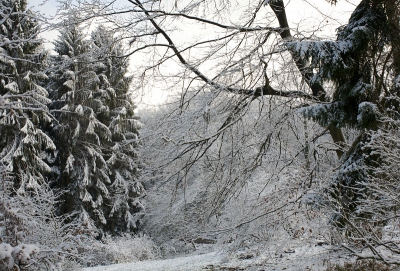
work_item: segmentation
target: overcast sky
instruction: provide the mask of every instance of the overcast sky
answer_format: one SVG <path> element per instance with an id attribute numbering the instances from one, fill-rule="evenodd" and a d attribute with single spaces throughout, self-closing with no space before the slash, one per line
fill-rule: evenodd
<path id="1" fill-rule="evenodd" d="M 57 4 L 56 0 L 28 0 L 29 4 L 29 5 L 33 10 L 38 11 L 43 14 L 54 16 L 56 12 L 57 8 Z"/>
<path id="2" fill-rule="evenodd" d="M 47 18 L 51 18 L 55 16 L 57 11 L 57 7 L 58 5 L 57 0 L 28 0 L 28 2 L 29 8 L 33 10 L 33 11 L 37 11 L 45 17 Z M 45 39 L 45 47 L 49 49 L 53 48 L 53 46 L 51 42 L 57 37 L 58 33 L 59 32 L 54 30 L 50 31 L 47 31 L 45 26 L 42 25 L 42 30 L 46 31 L 40 35 Z"/>
<path id="3" fill-rule="evenodd" d="M 286 0 L 284 1 L 287 5 L 287 10 L 288 18 L 294 22 L 301 22 L 299 25 L 289 22 L 291 26 L 295 28 L 301 25 L 312 28 L 316 26 L 319 26 L 322 36 L 326 35 L 334 38 L 336 28 L 340 25 L 346 23 L 355 6 L 360 0 L 340 0 L 337 6 L 332 6 L 325 0 Z M 57 12 L 58 5 L 57 0 L 28 0 L 31 9 L 39 12 L 47 18 L 55 16 Z M 53 48 L 52 41 L 57 38 L 58 32 L 54 30 L 52 31 L 47 31 L 45 27 L 41 28 L 46 31 L 41 35 L 46 41 L 44 46 L 49 49 Z M 126 3 L 126 0 L 118 0 L 118 3 Z M 154 101 L 154 97 L 147 99 Z M 158 92 L 156 96 L 161 96 Z M 162 0 L 165 1 L 174 1 L 172 0 Z M 191 32 L 193 34 L 193 28 Z"/>

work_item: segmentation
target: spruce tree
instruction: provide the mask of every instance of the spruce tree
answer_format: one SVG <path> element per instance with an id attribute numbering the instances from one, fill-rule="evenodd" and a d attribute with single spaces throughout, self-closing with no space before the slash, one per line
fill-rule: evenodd
<path id="1" fill-rule="evenodd" d="M 60 214 L 76 214 L 75 218 L 89 229 L 94 229 L 100 232 L 108 231 L 114 234 L 126 231 L 136 230 L 144 210 L 139 199 L 143 193 L 143 188 L 138 179 L 139 164 L 137 154 L 139 122 L 134 114 L 134 107 L 129 94 L 129 88 L 132 78 L 126 76 L 128 66 L 126 57 L 122 57 L 123 51 L 122 45 L 112 38 L 111 33 L 100 27 L 92 36 L 92 40 L 86 40 L 82 30 L 71 16 L 60 33 L 59 39 L 55 43 L 55 50 L 58 55 L 53 58 L 50 88 L 53 90 L 51 94 L 52 102 L 50 107 L 57 121 L 51 133 L 57 147 L 57 157 L 53 166 L 54 187 L 64 191 L 63 197 L 59 208 Z"/>
<path id="2" fill-rule="evenodd" d="M 62 190 L 63 194 L 59 209 L 60 214 L 70 214 L 87 229 L 97 231 L 105 228 L 107 224 L 106 215 L 103 211 L 105 202 L 109 200 L 110 196 L 109 185 L 111 184 L 109 168 L 102 154 L 102 147 L 111 140 L 111 134 L 108 128 L 97 119 L 97 115 L 107 110 L 98 96 L 99 80 L 94 71 L 93 59 L 90 55 L 90 43 L 86 40 L 81 28 L 75 23 L 73 15 L 66 23 L 55 43 L 55 50 L 58 55 L 54 57 L 51 76 L 52 102 L 51 109 L 57 121 L 52 130 L 51 134 L 57 147 L 58 152 L 53 167 L 55 181 L 53 187 Z"/>
<path id="3" fill-rule="evenodd" d="M 312 65 L 309 67 L 318 71 L 312 79 L 321 84 L 328 82 L 333 82 L 335 86 L 332 100 L 328 103 L 311 106 L 303 110 L 304 114 L 325 126 L 331 122 L 338 127 L 349 127 L 358 129 L 359 135 L 342 159 L 342 163 L 333 179 L 331 186 L 331 199 L 336 205 L 337 212 L 334 219 L 336 225 L 343 227 L 347 225 L 351 217 L 358 217 L 363 220 L 372 218 L 376 215 L 361 207 L 360 203 L 378 200 L 372 196 L 376 193 L 369 189 L 368 181 L 374 178 L 371 174 L 380 166 L 382 154 L 373 150 L 373 141 L 379 134 L 380 129 L 398 129 L 391 125 L 399 120 L 399 95 L 400 61 L 398 57 L 400 52 L 399 33 L 399 6 L 393 0 L 362 0 L 353 13 L 348 24 L 339 29 L 336 41 L 313 42 L 293 43 L 292 50 L 297 50 L 298 55 L 310 60 Z"/>
<path id="4" fill-rule="evenodd" d="M 144 189 L 138 178 L 140 167 L 137 150 L 139 142 L 138 131 L 141 125 L 134 113 L 135 107 L 130 96 L 130 85 L 132 81 L 132 77 L 126 75 L 128 70 L 128 60 L 126 56 L 121 42 L 114 38 L 112 31 L 107 31 L 104 27 L 100 27 L 92 33 L 93 51 L 98 60 L 96 72 L 100 80 L 99 90 L 104 104 L 108 105 L 108 110 L 99 114 L 99 118 L 108 127 L 112 134 L 111 140 L 107 145 L 103 146 L 104 157 L 109 167 L 111 183 L 110 188 L 110 201 L 105 205 L 106 209 L 108 224 L 107 228 L 110 232 L 115 233 L 132 230 L 136 230 L 145 211 L 139 199 L 144 195 Z"/>
<path id="5" fill-rule="evenodd" d="M 26 207 L 18 198 L 40 194 L 47 186 L 47 181 L 45 177 L 51 170 L 48 164 L 55 147 L 52 141 L 43 130 L 51 121 L 46 105 L 49 101 L 47 90 L 42 86 L 47 77 L 44 72 L 47 61 L 47 53 L 42 46 L 42 40 L 38 37 L 39 31 L 39 25 L 34 13 L 27 9 L 27 0 L 0 0 L 1 21 L 0 30 L 0 157 L 1 166 L 0 207 L 2 211 L 0 225 L 0 234 L 2 241 L 14 245 L 23 242 L 25 235 L 32 231 L 32 221 L 26 221 L 26 217 L 19 216 L 19 211 L 8 213 L 9 209 L 21 210 Z"/>

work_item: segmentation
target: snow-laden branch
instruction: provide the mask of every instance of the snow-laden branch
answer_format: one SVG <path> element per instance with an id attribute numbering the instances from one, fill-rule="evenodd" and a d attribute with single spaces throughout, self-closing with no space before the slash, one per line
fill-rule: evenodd
<path id="1" fill-rule="evenodd" d="M 234 94 L 238 94 L 247 95 L 255 97 L 266 96 L 276 96 L 292 98 L 301 98 L 313 100 L 315 98 L 308 94 L 300 91 L 282 91 L 276 90 L 269 85 L 261 88 L 251 89 L 245 89 L 230 87 L 216 82 L 208 77 L 197 68 L 190 64 L 183 56 L 180 51 L 174 43 L 171 38 L 160 26 L 155 20 L 153 15 L 143 5 L 139 0 L 129 0 L 129 2 L 133 3 L 142 9 L 144 13 L 147 17 L 150 22 L 161 35 L 166 39 L 168 43 L 168 47 L 172 49 L 175 55 L 178 59 L 184 66 L 195 74 L 204 82 L 208 85 L 217 90 L 223 90 Z M 278 29 L 274 28 L 264 28 L 273 31 L 278 31 Z M 251 31 L 260 30 L 262 29 L 257 27 L 252 29 Z M 237 29 L 241 32 L 248 32 L 243 29 Z M 230 29 L 235 29 L 233 28 L 227 28 Z M 190 19 L 195 19 L 194 17 Z"/>

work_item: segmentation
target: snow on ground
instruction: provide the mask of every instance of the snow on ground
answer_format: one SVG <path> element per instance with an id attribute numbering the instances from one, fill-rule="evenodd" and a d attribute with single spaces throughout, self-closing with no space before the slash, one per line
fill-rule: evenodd
<path id="1" fill-rule="evenodd" d="M 198 255 L 189 255 L 163 260 L 156 260 L 96 267 L 82 269 L 82 271 L 190 271 L 233 270 L 260 271 L 280 270 L 293 271 L 307 270 L 311 271 L 326 270 L 328 263 L 348 262 L 352 260 L 349 257 L 339 256 L 341 254 L 335 247 L 327 245 L 318 245 L 316 241 L 309 243 L 291 240 L 289 243 L 267 247 L 260 246 L 260 247 L 241 251 L 231 252 L 222 249 L 216 245 L 213 249 L 218 249 L 220 250 Z"/>
<path id="2" fill-rule="evenodd" d="M 204 270 L 204 267 L 211 265 L 216 265 L 221 263 L 224 254 L 220 252 L 213 252 L 208 254 L 198 255 L 193 255 L 184 257 L 180 257 L 171 259 L 136 262 L 134 263 L 120 264 L 90 268 L 83 269 L 83 271 L 155 271 L 159 270 L 166 271 L 176 271 L 180 270 L 184 271 L 189 270 L 191 271 Z"/>

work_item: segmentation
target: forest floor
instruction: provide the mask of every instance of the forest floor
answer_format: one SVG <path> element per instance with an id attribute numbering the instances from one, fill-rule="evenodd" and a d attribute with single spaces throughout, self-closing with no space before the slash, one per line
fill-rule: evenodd
<path id="1" fill-rule="evenodd" d="M 340 263 L 352 261 L 350 257 L 344 256 L 334 247 L 320 242 L 316 240 L 307 244 L 303 241 L 297 240 L 293 240 L 290 242 L 282 242 L 286 245 L 280 245 L 247 249 L 239 251 L 230 252 L 224 247 L 217 245 L 205 245 L 200 247 L 194 252 L 190 254 L 177 256 L 173 258 L 120 264 L 87 268 L 82 271 L 176 271 L 180 270 L 185 271 L 208 271 L 219 270 L 234 271 L 238 270 L 255 271 L 285 270 L 290 271 L 310 270 L 308 271 L 326 270 L 329 264 Z"/>

